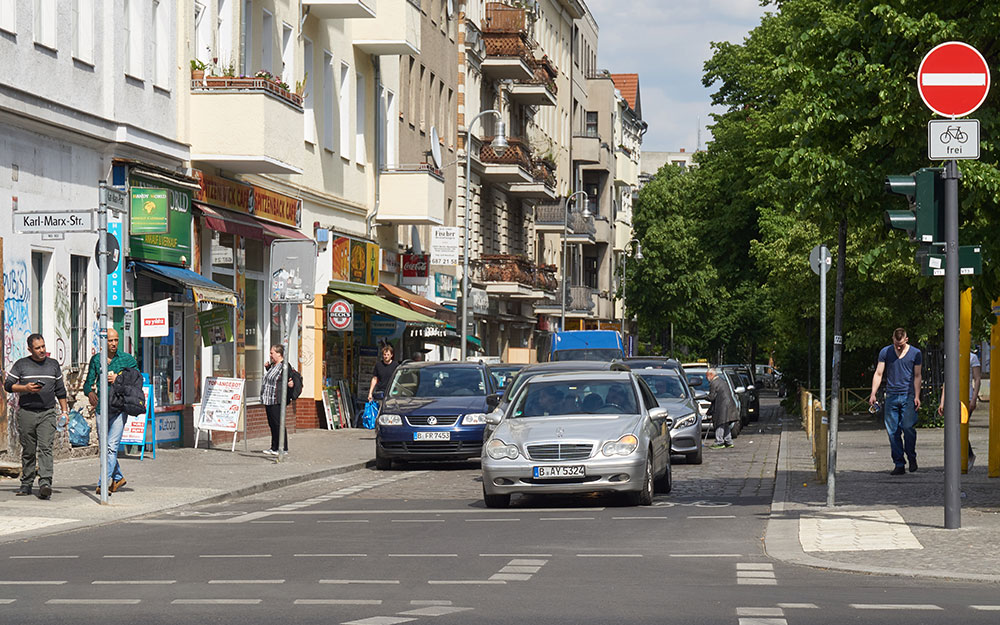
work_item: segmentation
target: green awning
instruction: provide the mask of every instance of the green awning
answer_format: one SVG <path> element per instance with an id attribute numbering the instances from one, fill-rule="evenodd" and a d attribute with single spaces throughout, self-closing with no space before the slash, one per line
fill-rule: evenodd
<path id="1" fill-rule="evenodd" d="M 444 326 L 445 322 L 422 314 L 389 301 L 376 295 L 331 289 L 330 292 L 358 304 L 363 305 L 405 322 Z"/>
<path id="2" fill-rule="evenodd" d="M 477 337 L 472 335 L 467 335 L 467 341 L 478 348 L 482 352 L 482 343 L 481 339 Z M 451 330 L 455 332 L 457 337 L 458 331 L 456 327 L 450 324 L 446 325 L 446 330 Z M 460 338 L 458 342 L 460 344 Z"/>

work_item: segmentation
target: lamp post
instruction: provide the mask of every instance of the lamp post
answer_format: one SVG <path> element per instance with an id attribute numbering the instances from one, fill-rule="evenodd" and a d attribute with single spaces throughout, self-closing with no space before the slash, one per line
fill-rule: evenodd
<path id="1" fill-rule="evenodd" d="M 468 309 L 469 287 L 469 239 L 471 231 L 470 223 L 471 181 L 471 167 L 472 129 L 476 121 L 485 115 L 491 114 L 499 119 L 501 115 L 499 111 L 491 109 L 482 112 L 475 116 L 468 125 L 465 145 L 466 149 L 466 178 L 464 218 L 463 256 L 461 338 L 461 361 L 466 362 L 468 350 Z M 502 156 L 506 151 L 508 146 L 504 121 L 500 120 L 497 124 L 497 132 L 490 144 L 497 156 Z"/>
<path id="2" fill-rule="evenodd" d="M 643 260 L 641 242 L 637 239 L 633 238 L 624 247 L 622 259 L 622 301 L 623 307 L 621 325 L 621 332 L 623 340 L 625 336 L 625 329 L 627 316 L 626 312 L 625 295 L 626 271 L 626 264 L 629 245 L 635 244 L 635 256 L 636 260 Z"/>
<path id="3" fill-rule="evenodd" d="M 576 196 L 581 196 L 586 197 L 586 192 L 581 190 L 573 193 L 566 199 L 566 209 L 564 212 L 564 226 L 562 236 L 562 256 L 561 260 L 562 270 L 562 286 L 560 330 L 565 332 L 565 319 L 566 311 L 568 282 L 567 269 L 567 235 L 570 206 Z M 585 204 L 582 213 L 585 217 L 589 216 L 589 212 Z"/>

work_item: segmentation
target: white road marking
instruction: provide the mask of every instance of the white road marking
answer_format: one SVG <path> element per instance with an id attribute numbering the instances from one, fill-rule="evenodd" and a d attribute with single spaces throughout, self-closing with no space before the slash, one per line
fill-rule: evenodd
<path id="1" fill-rule="evenodd" d="M 768 571 L 773 570 L 773 564 L 769 563 L 737 563 L 736 566 L 737 571 Z"/>
<path id="2" fill-rule="evenodd" d="M 552 557 L 552 554 L 546 553 L 522 554 L 513 554 L 509 553 L 505 554 L 489 553 L 478 554 L 481 557 L 510 557 L 515 558 L 519 557 L 532 558 L 547 558 Z"/>
<path id="3" fill-rule="evenodd" d="M 541 566 L 547 563 L 549 560 L 529 559 L 514 559 L 507 564 L 510 566 Z"/>
<path id="4" fill-rule="evenodd" d="M 777 606 L 784 609 L 818 609 L 817 605 L 813 603 L 778 603 Z"/>
<path id="5" fill-rule="evenodd" d="M 439 605 L 443 606 L 447 605 L 451 605 L 454 603 L 449 600 L 411 600 L 410 603 L 412 605 Z"/>
<path id="6" fill-rule="evenodd" d="M 738 618 L 739 625 L 787 625 L 787 620 L 783 618 L 770 618 L 748 617 Z"/>
<path id="7" fill-rule="evenodd" d="M 774 579 L 748 578 L 741 578 L 737 580 L 737 585 L 777 585 L 777 581 Z"/>
<path id="8" fill-rule="evenodd" d="M 971 605 L 970 608 L 974 610 L 985 611 L 1000 611 L 1000 605 Z"/>
<path id="9" fill-rule="evenodd" d="M 262 599 L 175 599 L 170 603 L 181 605 L 254 605 L 262 603 Z"/>
<path id="10" fill-rule="evenodd" d="M 292 524 L 295 522 L 291 520 L 260 520 L 258 521 L 250 521 L 250 523 L 255 524 Z"/>
<path id="11" fill-rule="evenodd" d="M 175 584 L 177 580 L 94 580 L 91 585 L 166 585 Z"/>
<path id="12" fill-rule="evenodd" d="M 758 607 L 737 607 L 736 612 L 737 616 L 756 617 L 777 617 L 784 616 L 782 608 Z"/>
<path id="13" fill-rule="evenodd" d="M 22 555 L 18 556 L 9 556 L 10 559 L 74 559 L 80 557 L 77 555 Z"/>
<path id="14" fill-rule="evenodd" d="M 412 616 L 429 616 L 433 617 L 440 616 L 471 610 L 472 608 L 441 606 L 430 606 L 401 612 L 397 614 Z"/>
<path id="15" fill-rule="evenodd" d="M 737 578 L 740 579 L 755 578 L 774 579 L 776 574 L 772 571 L 756 570 L 758 571 L 737 571 Z"/>
<path id="16" fill-rule="evenodd" d="M 543 521 L 577 521 L 594 520 L 594 517 L 542 517 L 538 520 Z"/>
<path id="17" fill-rule="evenodd" d="M 670 557 L 679 558 L 725 558 L 746 557 L 741 554 L 723 553 L 717 554 L 670 554 Z"/>
<path id="18" fill-rule="evenodd" d="M 532 575 L 530 574 L 497 573 L 497 574 L 492 575 L 489 579 L 494 581 L 498 580 L 509 581 L 526 581 L 531 579 Z"/>
<path id="19" fill-rule="evenodd" d="M 607 558 L 641 558 L 644 556 L 641 554 L 576 554 L 577 557 Z"/>
<path id="20" fill-rule="evenodd" d="M 415 618 L 395 617 L 378 616 L 359 620 L 344 622 L 340 625 L 394 625 L 416 620 Z"/>
<path id="21" fill-rule="evenodd" d="M 282 513 L 282 516 L 306 516 L 323 515 L 338 516 L 361 515 L 382 515 L 451 514 L 455 515 L 506 514 L 547 513 L 597 512 L 606 510 L 605 507 L 585 508 L 541 508 L 528 510 L 521 508 L 515 508 L 507 510 L 497 509 L 405 509 L 379 510 L 366 509 L 346 510 L 299 510 Z"/>
<path id="22" fill-rule="evenodd" d="M 381 605 L 383 600 L 375 599 L 298 599 L 294 601 L 294 605 Z"/>
<path id="23" fill-rule="evenodd" d="M 387 554 L 387 557 L 418 557 L 416 558 L 425 557 L 445 557 L 449 558 L 454 557 L 458 557 L 458 554 L 451 553 L 447 554 L 433 554 L 428 553 L 424 554 Z"/>
<path id="24" fill-rule="evenodd" d="M 687 517 L 689 519 L 734 519 L 737 517 L 734 515 L 692 515 Z"/>
<path id="25" fill-rule="evenodd" d="M 105 555 L 101 557 L 108 559 L 142 559 L 146 558 L 155 559 L 159 559 L 174 558 L 174 555 L 129 555 L 118 554 L 114 555 Z"/>
<path id="26" fill-rule="evenodd" d="M 942 610 L 939 606 L 931 604 L 849 604 L 851 608 L 866 610 L 921 610 L 925 611 Z"/>
<path id="27" fill-rule="evenodd" d="M 213 554 L 209 555 L 199 555 L 198 558 L 268 558 L 273 557 L 269 554 Z"/>
<path id="28" fill-rule="evenodd" d="M 522 520 L 519 518 L 489 518 L 485 519 L 466 519 L 465 522 L 516 522 Z"/>
<path id="29" fill-rule="evenodd" d="M 44 602 L 48 605 L 72 605 L 76 604 L 89 605 L 133 605 L 141 603 L 141 599 L 51 599 Z"/>
<path id="30" fill-rule="evenodd" d="M 394 519 L 390 521 L 393 523 L 441 523 L 445 522 L 444 519 Z"/>
<path id="31" fill-rule="evenodd" d="M 436 585 L 473 585 L 506 584 L 506 581 L 500 580 L 429 580 L 427 584 Z"/>
<path id="32" fill-rule="evenodd" d="M 67 583 L 66 581 L 36 580 L 28 581 L 30 580 L 0 580 L 0 585 L 63 585 Z"/>
<path id="33" fill-rule="evenodd" d="M 324 584 L 381 584 L 385 585 L 394 584 L 400 584 L 399 580 L 359 580 L 337 579 L 322 579 L 317 583 Z"/>
<path id="34" fill-rule="evenodd" d="M 612 517 L 613 520 L 671 520 L 671 517 L 661 516 L 621 516 L 617 517 Z"/>
<path id="35" fill-rule="evenodd" d="M 540 570 L 541 566 L 513 566 L 509 565 L 502 568 L 499 572 L 502 573 L 536 573 Z"/>
<path id="36" fill-rule="evenodd" d="M 215 579 L 207 581 L 210 584 L 225 584 L 236 585 L 259 584 L 281 584 L 285 583 L 285 579 L 245 579 L 241 580 L 235 579 Z"/>
<path id="37" fill-rule="evenodd" d="M 340 554 L 328 553 L 298 553 L 293 555 L 296 557 L 367 557 L 367 554 L 359 553 L 344 553 Z"/>
<path id="38" fill-rule="evenodd" d="M 369 520 L 318 520 L 317 523 L 369 523 Z"/>
<path id="39" fill-rule="evenodd" d="M 17 600 L 15 599 L 0 599 L 0 605 L 8 605 L 13 603 Z"/>

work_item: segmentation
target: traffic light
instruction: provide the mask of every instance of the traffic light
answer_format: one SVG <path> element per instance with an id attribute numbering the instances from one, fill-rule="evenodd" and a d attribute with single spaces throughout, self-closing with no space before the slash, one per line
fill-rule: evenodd
<path id="1" fill-rule="evenodd" d="M 885 181 L 885 191 L 906 196 L 910 204 L 910 210 L 890 210 L 884 212 L 884 223 L 887 230 L 896 229 L 906 230 L 911 240 L 922 244 L 943 242 L 944 234 L 943 188 L 944 184 L 942 168 L 922 168 L 909 175 L 889 175 Z"/>

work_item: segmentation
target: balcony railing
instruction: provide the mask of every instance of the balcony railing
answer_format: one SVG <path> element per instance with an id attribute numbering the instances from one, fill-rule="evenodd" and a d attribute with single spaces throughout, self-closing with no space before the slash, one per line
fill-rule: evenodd
<path id="1" fill-rule="evenodd" d="M 534 159 L 532 169 L 532 177 L 538 182 L 542 182 L 548 187 L 554 189 L 556 184 L 555 165 L 550 162 L 543 159 Z"/>
<path id="2" fill-rule="evenodd" d="M 487 283 L 517 283 L 528 287 L 540 289 L 547 291 L 555 291 L 558 285 L 555 275 L 555 267 L 534 265 L 526 256 L 498 254 L 496 255 L 485 255 L 473 262 L 480 281 Z"/>
<path id="3" fill-rule="evenodd" d="M 498 2 L 489 2 L 486 6 L 486 16 L 482 27 L 483 32 L 508 33 L 520 33 L 527 34 L 527 15 L 524 8 L 508 6 Z"/>
<path id="4" fill-rule="evenodd" d="M 584 286 L 570 286 L 567 300 L 567 310 L 582 312 L 592 312 L 595 307 L 594 296 L 596 292 L 595 288 Z"/>
<path id="5" fill-rule="evenodd" d="M 562 225 L 566 217 L 566 208 L 561 204 L 550 204 L 548 205 L 537 205 L 535 212 L 535 223 L 547 225 Z"/>
<path id="6" fill-rule="evenodd" d="M 516 137 L 508 137 L 508 147 L 502 155 L 498 155 L 493 149 L 491 145 L 494 137 L 491 136 L 487 137 L 483 137 L 480 152 L 480 159 L 482 163 L 487 164 L 512 165 L 518 165 L 526 171 L 531 172 L 533 168 L 530 153 L 530 149 L 524 140 Z"/>
<path id="7" fill-rule="evenodd" d="M 571 232 L 575 234 L 583 234 L 596 235 L 596 228 L 593 215 L 589 215 L 585 216 L 581 213 L 572 212 L 569 218 L 569 227 Z"/>
<path id="8" fill-rule="evenodd" d="M 558 71 L 547 57 L 547 55 L 540 59 L 533 59 L 529 66 L 534 70 L 534 76 L 531 80 L 525 81 L 528 84 L 534 84 L 545 85 L 554 96 L 558 93 L 556 79 L 558 75 Z"/>
<path id="9" fill-rule="evenodd" d="M 276 81 L 265 78 L 253 77 L 231 77 L 207 76 L 201 79 L 192 79 L 191 88 L 192 92 L 264 92 L 274 96 L 301 110 L 303 105 L 303 96 L 292 92 L 279 85 Z"/>
<path id="10" fill-rule="evenodd" d="M 518 58 L 526 65 L 530 67 L 533 62 L 533 58 L 529 41 L 526 34 L 522 33 L 490 32 L 484 30 L 483 37 L 487 57 L 497 57 Z"/>

